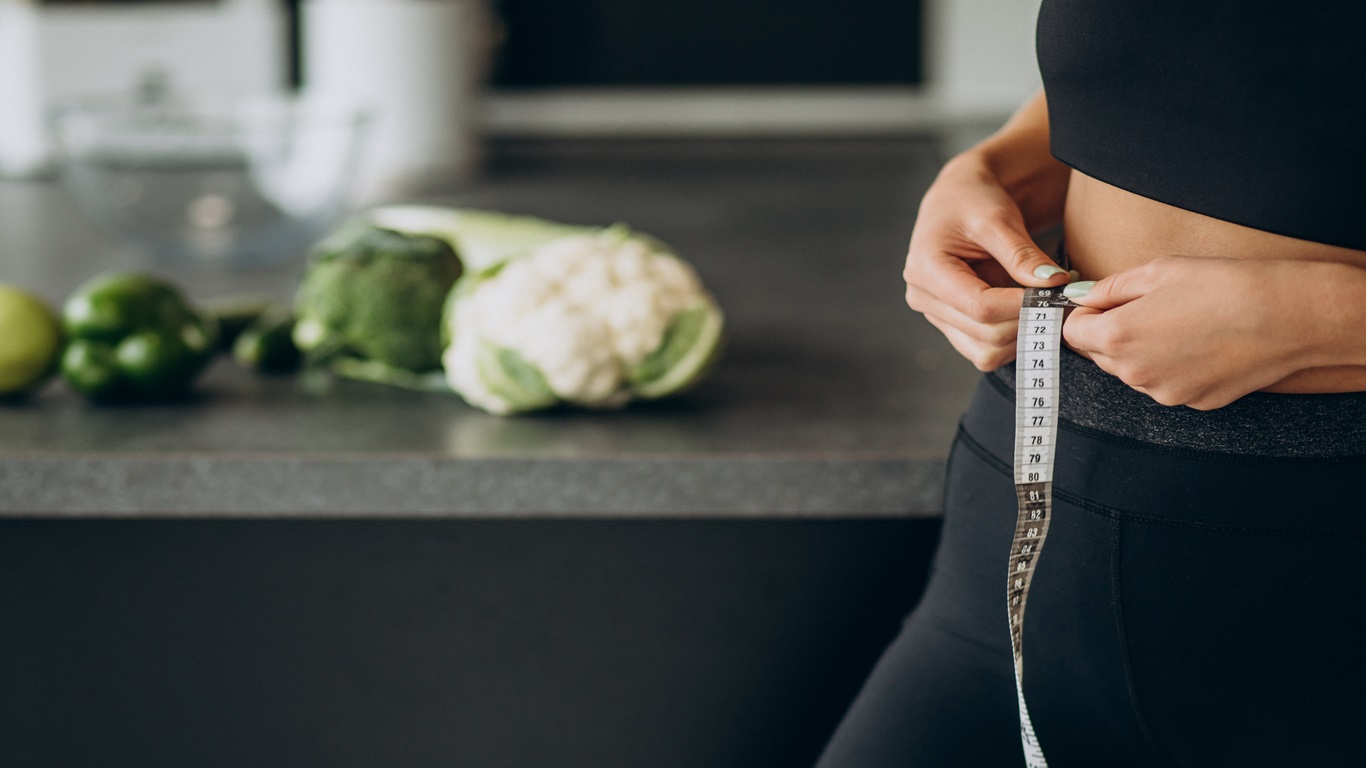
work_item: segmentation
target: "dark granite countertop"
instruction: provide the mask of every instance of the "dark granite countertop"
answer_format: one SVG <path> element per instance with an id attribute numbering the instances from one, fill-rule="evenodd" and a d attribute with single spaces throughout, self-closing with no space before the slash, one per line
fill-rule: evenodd
<path id="1" fill-rule="evenodd" d="M 937 512 L 944 456 L 977 374 L 923 320 L 904 307 L 899 272 L 918 199 L 941 163 L 933 141 L 905 140 L 816 142 L 507 143 L 494 146 L 486 178 L 441 200 L 583 223 L 625 221 L 674 245 L 698 270 L 728 313 L 728 352 L 709 380 L 683 397 L 606 413 L 563 411 L 513 418 L 489 416 L 451 398 L 346 382 L 321 395 L 302 392 L 293 379 L 255 378 L 222 359 L 209 372 L 195 401 L 163 406 L 93 407 L 54 383 L 26 404 L 0 407 L 0 516 L 214 516 L 251 517 L 392 516 L 915 516 Z M 52 183 L 0 181 L 0 280 L 33 287 L 55 302 L 84 278 L 101 269 L 147 267 L 136 252 L 114 244 L 75 215 L 62 191 Z M 278 267 L 234 271 L 153 266 L 201 298 L 244 291 L 289 296 L 302 266 L 296 261 Z"/>

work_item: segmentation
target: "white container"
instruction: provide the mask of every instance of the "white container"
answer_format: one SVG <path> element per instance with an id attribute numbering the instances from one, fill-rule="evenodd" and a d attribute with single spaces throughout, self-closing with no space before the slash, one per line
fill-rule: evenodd
<path id="1" fill-rule="evenodd" d="M 357 176 L 358 202 L 371 203 L 445 190 L 467 181 L 477 173 L 481 152 L 482 98 L 488 73 L 493 34 L 492 14 L 487 0 L 305 0 L 302 17 L 303 86 L 311 95 L 350 102 L 366 109 L 371 118 L 370 134 Z"/>
<path id="2" fill-rule="evenodd" d="M 51 168 L 52 145 L 45 125 L 50 104 L 75 95 L 122 90 L 131 91 L 151 78 L 178 88 L 213 88 L 242 93 L 268 93 L 284 87 L 285 49 L 283 15 L 279 4 L 271 0 L 224 0 L 218 3 L 48 4 L 0 0 L 0 176 L 36 176 Z"/>

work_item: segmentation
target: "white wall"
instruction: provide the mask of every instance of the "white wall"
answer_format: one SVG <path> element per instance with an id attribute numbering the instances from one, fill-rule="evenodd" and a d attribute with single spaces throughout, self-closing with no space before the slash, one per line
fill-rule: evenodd
<path id="1" fill-rule="evenodd" d="M 0 161 L 0 176 L 42 173 L 51 151 L 44 128 L 47 109 L 54 100 L 81 94 L 128 90 L 152 70 L 164 70 L 175 86 L 210 87 L 249 92 L 284 86 L 284 39 L 280 6 L 272 0 L 229 0 L 217 5 L 41 5 L 0 1 Z"/>
<path id="2" fill-rule="evenodd" d="M 1034 31 L 1040 0 L 926 0 L 926 25 L 929 49 L 927 60 L 928 91 L 938 108 L 951 117 L 991 116 L 1012 111 L 1041 85 L 1034 48 Z"/>

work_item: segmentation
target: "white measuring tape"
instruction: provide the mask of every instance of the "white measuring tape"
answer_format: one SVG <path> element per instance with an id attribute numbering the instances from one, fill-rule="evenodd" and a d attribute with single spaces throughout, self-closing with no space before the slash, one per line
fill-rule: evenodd
<path id="1" fill-rule="evenodd" d="M 1029 717 L 1023 691 L 1022 634 L 1026 603 L 1036 564 L 1047 535 L 1052 512 L 1052 480 L 1058 419 L 1059 371 L 1063 321 L 1069 309 L 1078 306 L 1063 295 L 1061 288 L 1027 288 L 1021 309 L 1016 362 L 1016 399 L 1014 467 L 1018 514 L 1011 550 L 1007 591 L 1010 634 L 1025 760 L 1027 768 L 1048 768 Z"/>

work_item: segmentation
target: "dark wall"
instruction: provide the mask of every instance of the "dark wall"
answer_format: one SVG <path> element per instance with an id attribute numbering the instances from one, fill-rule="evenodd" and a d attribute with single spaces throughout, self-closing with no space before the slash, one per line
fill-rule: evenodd
<path id="1" fill-rule="evenodd" d="M 506 35 L 495 62 L 494 85 L 501 88 L 570 86 L 733 85 L 917 85 L 923 82 L 923 25 L 921 0 L 565 0 L 492 0 Z M 286 9 L 286 31 L 290 48 L 288 63 L 290 82 L 297 87 L 303 78 L 299 54 L 299 0 L 282 0 Z"/>
<path id="2" fill-rule="evenodd" d="M 922 78 L 921 3 L 915 0 L 643 0 L 497 0 L 497 6 L 508 33 L 495 75 L 495 84 L 505 87 L 538 86 L 760 85 L 919 84 Z"/>
<path id="3" fill-rule="evenodd" d="M 483 768 L 806 768 L 922 587 L 938 524 L 931 520 L 761 521 L 2 521 L 0 534 L 0 765 L 18 768 L 280 768 L 472 767 Z"/>

